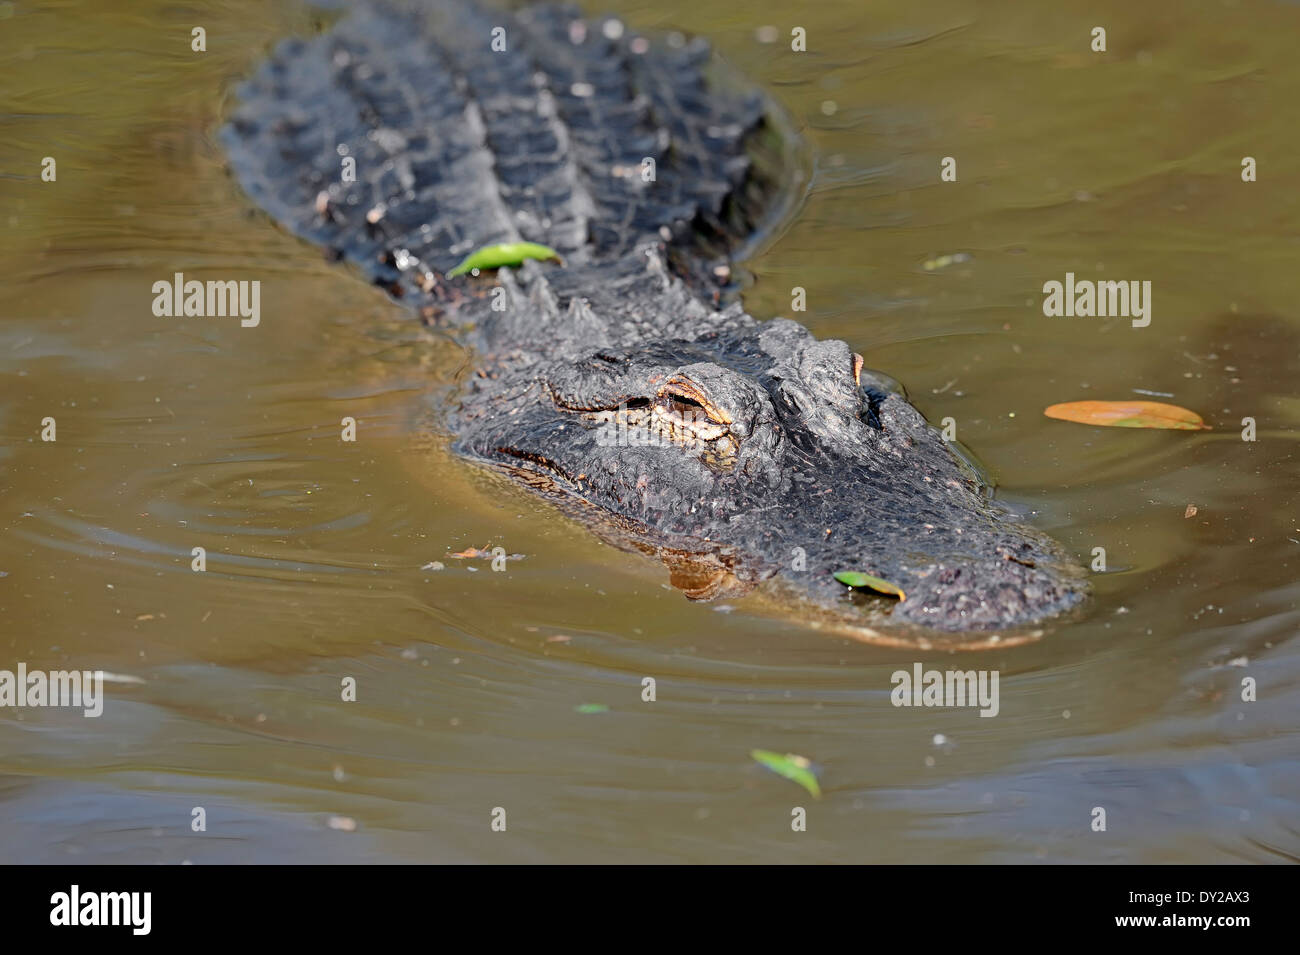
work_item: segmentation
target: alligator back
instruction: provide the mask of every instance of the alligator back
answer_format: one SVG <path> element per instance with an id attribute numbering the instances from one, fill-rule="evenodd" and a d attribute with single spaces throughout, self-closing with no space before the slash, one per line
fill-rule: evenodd
<path id="1" fill-rule="evenodd" d="M 552 247 L 571 266 L 616 260 L 647 241 L 695 246 L 704 235 L 740 241 L 762 205 L 745 142 L 764 119 L 766 100 L 756 91 L 730 92 L 709 83 L 707 43 L 674 36 L 652 42 L 611 19 L 586 22 L 570 7 L 544 5 L 514 14 L 462 0 L 440 0 L 426 9 L 363 4 L 321 37 L 287 40 L 240 90 L 241 104 L 222 133 L 233 171 L 245 188 L 280 224 L 359 266 L 370 278 L 413 306 L 442 308 L 447 296 L 439 281 L 473 250 L 500 243 L 531 241 Z"/>

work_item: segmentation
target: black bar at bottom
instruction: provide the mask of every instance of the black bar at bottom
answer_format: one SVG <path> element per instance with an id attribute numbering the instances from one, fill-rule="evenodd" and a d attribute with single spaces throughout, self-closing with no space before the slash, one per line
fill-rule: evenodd
<path id="1" fill-rule="evenodd" d="M 75 940 L 197 942 L 291 940 L 296 944 L 409 936 L 451 942 L 464 930 L 490 944 L 511 928 L 544 944 L 609 944 L 624 932 L 662 941 L 722 933 L 731 943 L 752 934 L 769 943 L 775 934 L 814 945 L 848 932 L 873 945 L 892 938 L 981 944 L 1005 932 L 1044 930 L 1053 938 L 1189 939 L 1198 936 L 1229 944 L 1262 931 L 1270 938 L 1296 923 L 1294 867 L 830 867 L 814 872 L 790 867 L 747 875 L 741 867 L 694 884 L 691 872 L 638 872 L 623 866 L 612 879 L 575 869 L 538 879 L 536 872 L 494 871 L 484 879 L 480 867 L 216 867 L 7 867 L 0 899 L 6 943 L 41 935 Z"/>

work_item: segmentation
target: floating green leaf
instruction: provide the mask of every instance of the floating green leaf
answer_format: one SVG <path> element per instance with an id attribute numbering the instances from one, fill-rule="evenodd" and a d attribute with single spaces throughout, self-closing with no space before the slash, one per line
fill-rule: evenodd
<path id="1" fill-rule="evenodd" d="M 528 242 L 515 242 L 485 246 L 472 253 L 447 274 L 450 278 L 468 273 L 472 270 L 494 269 L 504 266 L 517 266 L 527 259 L 560 261 L 559 254 L 549 246 Z"/>
<path id="2" fill-rule="evenodd" d="M 900 601 L 905 599 L 905 593 L 900 587 L 883 579 L 859 572 L 853 571 L 841 571 L 834 574 L 836 580 L 852 588 L 868 588 L 885 594 L 898 596 Z"/>
<path id="3" fill-rule="evenodd" d="M 751 751 L 751 757 L 765 767 L 781 776 L 799 784 L 815 798 L 821 799 L 821 792 L 817 778 L 812 769 L 812 764 L 807 758 L 793 754 L 781 754 L 771 751 L 755 749 Z"/>
<path id="4" fill-rule="evenodd" d="M 575 707 L 575 712 L 582 714 L 591 714 L 607 712 L 609 709 L 608 705 L 598 703 L 584 703 Z"/>

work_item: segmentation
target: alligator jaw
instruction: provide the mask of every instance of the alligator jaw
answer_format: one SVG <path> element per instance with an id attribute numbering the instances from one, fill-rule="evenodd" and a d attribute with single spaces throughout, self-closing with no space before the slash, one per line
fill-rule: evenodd
<path id="1" fill-rule="evenodd" d="M 891 476 L 895 486 L 876 486 L 874 503 L 854 505 L 873 489 L 860 483 L 864 470 L 842 462 L 829 468 L 839 484 L 805 475 L 772 488 L 712 474 L 708 486 L 716 496 L 719 484 L 734 491 L 730 519 L 714 520 L 707 508 L 720 499 L 669 499 L 653 492 L 647 475 L 685 473 L 677 448 L 661 448 L 666 465 L 661 473 L 646 467 L 646 450 L 622 459 L 617 450 L 603 449 L 603 460 L 585 450 L 577 454 L 594 473 L 569 474 L 572 468 L 515 450 L 499 465 L 532 488 L 546 494 L 608 544 L 656 558 L 667 568 L 670 583 L 694 601 L 746 598 L 744 609 L 873 645 L 927 651 L 1005 649 L 1041 639 L 1046 621 L 1067 619 L 1081 605 L 1087 589 L 1083 573 L 1053 542 L 987 500 L 975 478 L 963 477 L 943 440 L 926 426 L 913 452 L 918 459 Z M 902 586 L 904 599 L 847 588 L 833 577 L 837 570 L 863 570 Z M 900 412 L 892 396 L 883 404 L 884 418 L 897 424 Z M 560 442 L 551 442 L 550 455 L 562 459 L 573 453 Z M 926 473 L 930 453 L 952 471 Z M 610 464 L 615 475 L 629 470 L 627 481 L 608 480 Z M 881 511 L 884 501 L 899 509 L 890 516 Z M 821 527 L 820 517 L 838 520 L 838 526 Z M 666 502 L 677 507 L 666 514 L 655 507 Z"/>

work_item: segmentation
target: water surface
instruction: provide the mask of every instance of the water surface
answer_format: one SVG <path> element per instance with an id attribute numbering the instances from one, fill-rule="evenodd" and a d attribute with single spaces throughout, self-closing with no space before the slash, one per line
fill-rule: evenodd
<path id="1" fill-rule="evenodd" d="M 1034 861 L 1209 862 L 1294 860 L 1300 850 L 1297 431 L 1300 324 L 1296 302 L 1298 7 L 1280 3 L 834 3 L 606 1 L 636 29 L 694 31 L 776 96 L 810 144 L 814 172 L 800 211 L 748 261 L 747 309 L 759 317 L 790 313 L 791 288 L 807 289 L 806 323 L 820 336 L 841 337 L 904 386 L 933 423 L 949 416 L 1008 501 L 1090 563 L 1096 546 L 1108 554 L 1086 614 L 1028 647 L 956 657 L 879 650 L 753 612 L 746 600 L 694 605 L 670 587 L 662 566 L 608 547 L 533 496 L 448 454 L 438 413 L 469 357 L 317 251 L 274 229 L 227 177 L 215 136 L 234 86 L 281 36 L 319 28 L 312 8 L 231 0 L 199 7 L 157 2 L 0 5 L 0 379 L 0 668 L 97 668 L 141 682 L 111 682 L 101 719 L 63 710 L 0 710 L 0 860 L 124 862 L 337 861 Z M 1060 400 L 1141 397 L 1138 388 L 1202 412 L 1215 430 L 1194 434 L 1095 429 L 1046 420 L 1041 409 Z M 890 674 L 915 663 L 999 670 L 1001 713 L 891 707 Z M 1153 323 L 1043 317 L 1041 286 L 1066 274 L 1153 282 Z M 260 279 L 262 321 L 155 318 L 150 286 L 180 270 L 189 277 Z M 751 763 L 754 747 L 806 755 L 821 767 L 821 801 Z M 502 573 L 448 554 L 496 544 L 523 556 Z M 942 156 L 958 158 L 958 183 L 937 181 Z M 807 29 L 808 53 L 788 51 L 791 27 Z M 343 415 L 359 420 L 358 442 L 338 440 Z M 1241 157 L 1258 159 L 1259 182 L 1241 182 Z M 191 27 L 207 29 L 208 53 L 190 52 Z M 791 807 L 809 809 L 808 831 L 791 832 Z M 1108 29 L 1108 53 L 1088 48 L 1096 25 Z M 192 547 L 207 548 L 207 573 L 190 571 Z M 927 271 L 925 263 L 960 251 L 970 259 Z M 57 157 L 57 182 L 39 180 L 45 155 Z M 1258 682 L 1258 703 L 1241 702 L 1242 678 Z M 508 810 L 507 832 L 490 831 L 493 807 Z M 38 439 L 44 417 L 57 419 L 57 442 Z M 357 702 L 339 700 L 344 677 L 357 680 Z M 190 831 L 193 807 L 206 809 L 207 832 Z M 1258 441 L 1240 440 L 1245 416 L 1257 419 Z M 1097 806 L 1107 809 L 1107 832 L 1089 829 Z M 643 678 L 657 680 L 656 702 L 641 701 Z"/>

